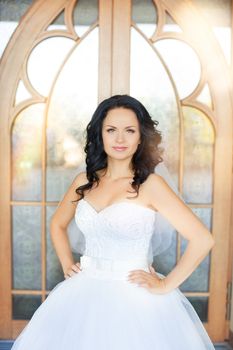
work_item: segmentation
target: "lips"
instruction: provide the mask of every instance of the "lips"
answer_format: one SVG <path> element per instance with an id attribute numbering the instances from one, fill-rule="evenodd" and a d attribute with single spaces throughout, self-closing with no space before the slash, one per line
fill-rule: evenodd
<path id="1" fill-rule="evenodd" d="M 119 151 L 123 151 L 127 149 L 127 147 L 113 147 L 114 150 Z"/>

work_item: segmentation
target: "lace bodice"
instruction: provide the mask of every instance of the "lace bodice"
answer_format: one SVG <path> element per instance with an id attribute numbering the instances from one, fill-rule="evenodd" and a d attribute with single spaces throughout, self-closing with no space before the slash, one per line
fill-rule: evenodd
<path id="1" fill-rule="evenodd" d="M 117 202 L 110 205 L 98 212 L 85 199 L 81 199 L 78 203 L 75 216 L 75 220 L 78 227 L 82 232 L 85 237 L 85 254 L 90 256 L 115 259 L 143 258 L 147 258 L 149 253 L 150 242 L 153 234 L 156 216 L 156 212 L 152 209 L 146 207 L 132 202 Z"/>

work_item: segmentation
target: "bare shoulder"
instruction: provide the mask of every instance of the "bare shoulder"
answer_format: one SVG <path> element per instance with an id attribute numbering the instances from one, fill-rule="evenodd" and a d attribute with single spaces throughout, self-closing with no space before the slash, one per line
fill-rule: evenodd
<path id="1" fill-rule="evenodd" d="M 152 174 L 149 174 L 145 182 L 144 183 L 144 189 L 147 199 L 150 204 L 155 210 L 160 211 L 161 209 L 161 205 L 168 204 L 166 203 L 171 202 L 171 199 L 174 199 L 179 200 L 178 197 L 171 187 L 168 185 L 164 178 L 160 175 L 155 173 L 150 173 Z"/>
<path id="2" fill-rule="evenodd" d="M 81 172 L 75 177 L 74 182 L 75 186 L 79 187 L 80 186 L 84 185 L 84 184 L 88 183 L 88 178 L 87 180 L 86 172 L 84 171 L 82 172 Z"/>
<path id="3" fill-rule="evenodd" d="M 163 177 L 158 174 L 154 173 L 150 173 L 145 182 L 146 187 L 148 190 L 149 191 L 156 189 L 155 188 L 159 190 L 167 189 L 171 189 L 170 188 L 167 183 L 164 179 Z"/>

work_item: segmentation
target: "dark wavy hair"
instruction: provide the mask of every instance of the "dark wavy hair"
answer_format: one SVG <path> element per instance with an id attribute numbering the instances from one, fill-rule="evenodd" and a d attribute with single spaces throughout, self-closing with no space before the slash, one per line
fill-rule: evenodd
<path id="1" fill-rule="evenodd" d="M 84 150 L 86 154 L 86 176 L 89 182 L 79 187 L 74 191 L 81 196 L 77 201 L 84 197 L 84 191 L 91 188 L 96 181 L 98 187 L 98 185 L 100 180 L 96 172 L 107 167 L 107 155 L 104 150 L 102 136 L 102 129 L 103 121 L 109 111 L 118 108 L 124 108 L 132 110 L 136 115 L 139 122 L 141 142 L 138 147 L 131 160 L 134 173 L 133 181 L 131 185 L 136 193 L 137 198 L 140 185 L 145 181 L 150 173 L 154 173 L 154 169 L 163 159 L 161 155 L 164 149 L 158 146 L 162 140 L 161 132 L 156 129 L 159 122 L 153 120 L 146 109 L 140 101 L 126 94 L 122 95 L 115 95 L 102 101 L 98 106 L 86 128 L 86 144 Z"/>

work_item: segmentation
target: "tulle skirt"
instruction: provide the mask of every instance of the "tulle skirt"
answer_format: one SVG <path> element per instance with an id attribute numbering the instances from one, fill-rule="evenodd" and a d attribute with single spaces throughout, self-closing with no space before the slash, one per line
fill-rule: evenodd
<path id="1" fill-rule="evenodd" d="M 147 260 L 112 261 L 107 259 L 90 257 L 85 255 L 80 259 L 82 270 L 71 277 L 57 284 L 49 294 L 47 298 L 36 311 L 27 325 L 14 342 L 12 350 L 157 350 L 215 350 L 213 345 L 193 306 L 178 288 L 166 294 L 153 294 L 144 287 L 139 286 L 135 283 L 127 281 L 128 272 L 138 268 L 149 272 Z"/>

